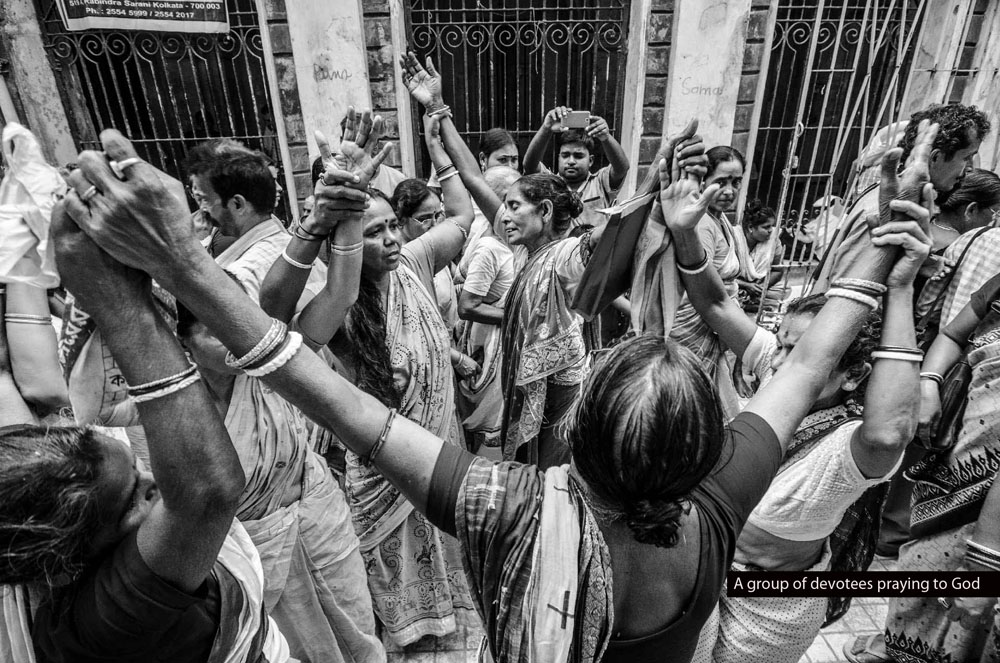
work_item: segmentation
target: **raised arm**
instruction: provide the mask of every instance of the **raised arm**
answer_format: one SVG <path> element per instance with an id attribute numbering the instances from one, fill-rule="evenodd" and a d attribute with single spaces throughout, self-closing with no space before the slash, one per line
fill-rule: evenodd
<path id="1" fill-rule="evenodd" d="M 432 228 L 425 234 L 433 244 L 435 273 L 444 268 L 462 252 L 470 230 L 473 218 L 473 212 L 469 195 L 457 170 L 448 155 L 441 140 L 439 115 L 424 115 L 425 140 L 432 163 L 438 174 L 438 180 L 442 189 L 445 220 Z"/>
<path id="2" fill-rule="evenodd" d="M 137 405 L 147 437 L 156 487 L 135 497 L 137 504 L 150 504 L 149 514 L 138 527 L 137 544 L 143 560 L 156 575 L 184 591 L 193 593 L 205 582 L 233 520 L 245 480 L 239 459 L 218 413 L 201 381 Z M 75 224 L 74 220 L 103 218 L 114 203 L 99 192 L 86 203 L 73 191 L 54 211 L 52 229 L 59 270 L 68 288 L 94 318 L 130 386 L 140 386 L 173 377 L 180 384 L 176 378 L 192 368 L 171 331 L 154 307 L 149 278 L 134 269 L 129 269 L 98 248 Z M 128 167 L 129 172 L 141 171 L 145 180 L 157 183 L 155 192 L 128 201 L 154 214 L 169 214 L 193 234 L 184 206 L 161 185 L 152 168 L 139 164 Z M 75 170 L 70 179 L 78 193 L 93 184 L 106 194 L 122 187 L 101 152 L 83 152 L 79 159 L 86 176 Z M 133 229 L 125 212 L 116 206 L 121 241 L 130 242 Z M 215 264 L 197 242 L 191 241 L 191 257 Z M 212 277 L 239 290 L 218 268 Z M 201 311 L 206 320 L 220 312 Z"/>
<path id="3" fill-rule="evenodd" d="M 920 224 L 921 231 L 913 233 L 893 233 L 894 222 L 872 230 L 872 242 L 877 246 L 902 246 L 904 255 L 893 268 L 886 281 L 887 291 L 884 300 L 880 348 L 906 348 L 911 352 L 881 351 L 875 355 L 865 399 L 863 422 L 852 438 L 852 454 L 858 467 L 869 478 L 882 477 L 891 470 L 916 432 L 919 397 L 920 355 L 914 350 L 917 346 L 913 314 L 913 282 L 931 249 L 931 240 L 922 230 L 929 222 L 934 193 L 933 187 L 927 184 L 923 206 L 906 201 L 907 213 Z"/>
<path id="4" fill-rule="evenodd" d="M 371 117 L 371 112 L 357 113 L 353 107 L 349 108 L 340 154 L 334 155 L 325 136 L 317 130 L 316 140 L 329 175 L 327 180 L 322 178 L 316 185 L 314 214 L 291 229 L 292 235 L 283 257 L 272 265 L 261 286 L 260 303 L 265 312 L 286 323 L 293 319 L 298 301 L 312 271 L 301 265 L 311 266 L 318 257 L 322 241 L 329 236 L 334 244 L 347 242 L 357 234 L 354 230 L 346 231 L 339 237 L 331 237 L 343 214 L 336 201 L 343 196 L 365 201 L 365 193 L 359 189 L 361 185 L 367 186 L 373 174 L 391 151 L 391 145 L 385 145 L 378 154 L 374 153 L 379 140 L 384 133 L 384 122 L 380 116 Z M 349 308 L 357 294 L 356 284 L 352 296 L 350 284 L 356 262 L 360 270 L 360 258 L 353 260 L 331 261 L 325 291 L 316 296 L 325 298 L 318 305 L 328 317 L 327 322 L 336 321 L 336 328 L 342 323 L 343 312 L 338 317 L 337 310 Z M 311 344 L 322 335 L 319 329 L 310 328 L 318 334 L 314 336 L 307 330 L 303 330 Z M 309 315 L 315 325 L 317 311 Z M 331 290 L 340 295 L 330 299 Z M 358 187 L 344 187 L 347 182 Z"/>
<path id="5" fill-rule="evenodd" d="M 562 122 L 572 109 L 564 106 L 559 106 L 549 111 L 544 117 L 542 125 L 533 137 L 521 161 L 524 174 L 533 174 L 540 171 L 540 163 L 554 131 L 561 130 Z"/>
<path id="6" fill-rule="evenodd" d="M 439 120 L 440 137 L 448 156 L 458 171 L 464 185 L 487 219 L 492 222 L 503 203 L 488 185 L 479 167 L 477 159 L 460 135 L 442 96 L 441 76 L 428 56 L 425 69 L 412 52 L 400 58 L 404 82 L 414 99 L 421 103 L 427 113 L 435 113 Z"/>
<path id="7" fill-rule="evenodd" d="M 759 415 L 771 425 L 779 440 L 790 440 L 798 426 L 809 410 L 849 344 L 859 331 L 872 308 L 866 303 L 843 296 L 831 296 L 771 381 L 760 390 L 745 409 Z M 929 181 L 928 158 L 937 126 L 929 127 L 925 121 L 922 126 L 910 162 L 902 175 L 896 176 L 901 150 L 891 150 L 883 161 L 882 174 L 882 200 L 880 220 L 883 225 L 891 221 L 884 232 L 894 236 L 905 232 L 917 236 L 924 230 L 916 220 L 901 221 L 911 209 L 904 203 L 923 201 L 924 187 Z M 899 255 L 898 245 L 883 246 L 869 243 L 855 247 L 856 254 L 844 263 L 848 268 L 840 277 L 883 284 Z"/>
<path id="8" fill-rule="evenodd" d="M 704 193 L 700 193 L 700 179 L 697 174 L 683 174 L 678 153 L 674 155 L 670 168 L 666 159 L 660 160 L 659 171 L 662 188 L 660 195 L 660 213 L 657 220 L 665 222 L 672 235 L 679 273 L 690 300 L 698 313 L 720 338 L 725 346 L 735 353 L 737 357 L 742 357 L 758 328 L 727 293 L 709 255 L 706 251 L 697 230 L 698 224 L 719 191 L 718 185 L 710 185 Z"/>
<path id="9" fill-rule="evenodd" d="M 176 294 L 238 359 L 247 356 L 272 329 L 272 319 L 246 297 L 236 284 L 231 282 L 198 244 L 178 205 L 155 204 L 163 197 L 163 188 L 143 163 L 129 168 L 125 182 L 108 175 L 101 181 L 103 207 L 95 214 L 81 215 L 78 221 L 84 230 L 115 257 L 132 266 L 144 266 L 157 281 Z M 300 350 L 263 378 L 265 383 L 319 424 L 334 431 L 347 447 L 366 458 L 378 440 L 383 439 L 373 463 L 418 509 L 424 510 L 432 472 L 443 441 L 401 416 L 388 420 L 389 411 L 373 397 L 358 390 L 330 369 L 315 353 Z M 119 161 L 136 156 L 133 147 L 120 133 L 109 130 L 101 135 L 108 157 Z M 351 210 L 363 213 L 365 202 L 355 202 Z M 184 416 L 187 421 L 198 421 L 192 416 Z"/>
<path id="10" fill-rule="evenodd" d="M 614 138 L 606 121 L 599 116 L 591 115 L 587 129 L 587 134 L 591 137 L 600 142 L 603 151 L 610 167 L 610 184 L 613 189 L 617 190 L 622 184 L 629 170 L 628 158 L 619 142 Z"/>

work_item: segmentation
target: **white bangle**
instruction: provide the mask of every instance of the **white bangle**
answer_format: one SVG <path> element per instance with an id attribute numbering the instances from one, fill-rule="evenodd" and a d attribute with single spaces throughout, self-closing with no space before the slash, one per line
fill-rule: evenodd
<path id="1" fill-rule="evenodd" d="M 131 400 L 137 404 L 143 403 L 158 399 L 177 392 L 196 383 L 201 379 L 200 374 L 196 372 L 183 380 L 168 385 L 162 388 L 141 395 L 131 396 Z"/>
<path id="2" fill-rule="evenodd" d="M 456 176 L 460 174 L 458 170 L 453 170 L 453 171 L 437 178 L 438 184 L 442 183 L 448 179 Z"/>
<path id="3" fill-rule="evenodd" d="M 290 257 L 287 252 L 287 248 L 282 252 L 281 256 L 288 264 L 296 268 L 306 270 L 311 270 L 312 266 L 311 264 L 303 263 L 296 260 Z"/>
<path id="4" fill-rule="evenodd" d="M 710 261 L 707 251 L 706 251 L 703 258 L 700 263 L 690 268 L 684 266 L 678 261 L 676 261 L 676 265 L 679 272 L 688 275 L 696 275 L 702 273 L 708 268 Z"/>
<path id="5" fill-rule="evenodd" d="M 878 308 L 878 302 L 875 298 L 865 294 L 844 288 L 832 288 L 825 293 L 827 298 L 838 297 L 851 300 L 865 305 L 874 310 Z"/>
<path id="6" fill-rule="evenodd" d="M 231 352 L 224 358 L 228 367 L 241 370 L 272 353 L 283 341 L 287 332 L 287 326 L 281 321 L 273 319 L 269 330 L 253 349 L 243 356 L 237 359 Z"/>
<path id="7" fill-rule="evenodd" d="M 271 360 L 256 368 L 252 369 L 248 369 L 244 371 L 247 376 L 257 378 L 263 377 L 277 370 L 287 364 L 291 359 L 300 349 L 302 345 L 302 335 L 296 332 L 289 332 L 287 335 L 287 342 L 284 348 L 279 351 Z"/>
<path id="8" fill-rule="evenodd" d="M 873 360 L 885 359 L 890 360 L 896 360 L 920 364 L 922 363 L 923 357 L 919 355 L 909 353 L 883 350 L 877 350 L 870 353 Z"/>

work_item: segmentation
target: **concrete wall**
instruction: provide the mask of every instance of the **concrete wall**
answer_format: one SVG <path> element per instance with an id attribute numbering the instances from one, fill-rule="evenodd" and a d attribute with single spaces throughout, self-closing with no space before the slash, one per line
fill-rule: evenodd
<path id="1" fill-rule="evenodd" d="M 40 141 L 47 159 L 54 163 L 65 163 L 75 161 L 78 153 L 50 63 L 43 46 L 38 18 L 32 0 L 4 0 L 0 5 L 0 38 L 5 56 L 9 61 L 9 69 L 3 73 L 10 98 L 7 111 L 16 110 L 22 123 L 30 129 Z"/>

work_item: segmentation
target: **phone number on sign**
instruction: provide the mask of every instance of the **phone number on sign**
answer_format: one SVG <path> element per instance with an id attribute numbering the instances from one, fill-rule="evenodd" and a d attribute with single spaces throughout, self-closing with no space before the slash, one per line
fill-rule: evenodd
<path id="1" fill-rule="evenodd" d="M 182 19 L 195 19 L 196 13 L 192 11 L 163 11 L 132 9 L 106 8 L 103 12 L 104 15 L 111 16 L 120 16 L 132 18 Z"/>

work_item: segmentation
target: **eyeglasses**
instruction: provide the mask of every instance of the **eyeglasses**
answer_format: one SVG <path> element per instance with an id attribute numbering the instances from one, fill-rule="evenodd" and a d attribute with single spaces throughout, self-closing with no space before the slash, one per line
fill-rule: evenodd
<path id="1" fill-rule="evenodd" d="M 445 216 L 445 212 L 442 208 L 437 211 L 419 216 L 411 217 L 416 221 L 425 225 L 429 223 L 435 224 L 444 220 Z"/>

